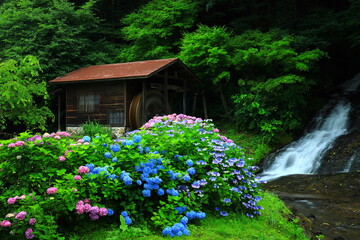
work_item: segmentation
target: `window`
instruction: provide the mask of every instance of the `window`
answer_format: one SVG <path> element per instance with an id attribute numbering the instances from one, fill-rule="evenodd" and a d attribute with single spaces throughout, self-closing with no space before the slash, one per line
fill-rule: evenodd
<path id="1" fill-rule="evenodd" d="M 78 104 L 78 110 L 82 112 L 94 112 L 98 111 L 99 103 L 99 95 L 94 93 L 88 92 L 86 93 L 82 93 L 79 95 Z"/>
<path id="2" fill-rule="evenodd" d="M 122 111 L 111 111 L 109 112 L 108 113 L 108 124 L 111 125 L 120 125 L 120 126 L 124 125 L 124 112 Z"/>

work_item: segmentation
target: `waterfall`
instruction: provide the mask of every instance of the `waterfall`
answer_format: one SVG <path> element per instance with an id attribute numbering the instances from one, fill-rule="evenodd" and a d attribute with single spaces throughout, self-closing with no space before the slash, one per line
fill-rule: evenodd
<path id="1" fill-rule="evenodd" d="M 332 99 L 319 113 L 314 119 L 314 127 L 304 134 L 304 136 L 272 154 L 265 161 L 264 171 L 261 175 L 262 180 L 272 180 L 283 176 L 295 174 L 312 174 L 316 172 L 320 166 L 322 157 L 327 150 L 331 148 L 334 142 L 338 137 L 347 133 L 348 129 L 349 114 L 352 106 L 346 97 L 336 98 L 337 99 Z M 345 94 L 356 91 L 360 84 L 360 73 L 353 78 L 341 85 L 342 88 Z"/>

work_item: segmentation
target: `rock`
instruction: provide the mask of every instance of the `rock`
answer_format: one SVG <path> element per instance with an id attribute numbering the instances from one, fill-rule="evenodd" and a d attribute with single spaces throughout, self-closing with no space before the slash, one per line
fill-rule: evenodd
<path id="1" fill-rule="evenodd" d="M 315 221 L 316 217 L 312 214 L 311 214 L 306 217 L 312 221 Z"/>
<path id="2" fill-rule="evenodd" d="M 347 240 L 345 238 L 341 237 L 337 237 L 333 238 L 333 240 Z"/>

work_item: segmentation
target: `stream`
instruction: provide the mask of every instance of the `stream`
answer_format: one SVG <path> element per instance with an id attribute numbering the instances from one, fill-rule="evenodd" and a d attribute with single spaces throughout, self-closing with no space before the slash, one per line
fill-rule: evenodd
<path id="1" fill-rule="evenodd" d="M 272 181 L 264 185 L 264 189 L 276 193 L 285 203 L 291 211 L 295 214 L 295 218 L 299 219 L 299 224 L 305 229 L 309 236 L 323 235 L 325 240 L 360 240 L 360 173 L 339 173 L 337 174 L 313 175 L 297 175 L 285 176 Z"/>
<path id="2" fill-rule="evenodd" d="M 311 236 L 324 235 L 326 240 L 360 240 L 360 130 L 359 126 L 360 120 L 360 103 L 353 100 L 358 98 L 360 81 L 360 73 L 353 78 L 347 81 L 339 87 L 340 91 L 332 96 L 327 105 L 319 111 L 302 137 L 268 156 L 262 164 L 263 172 L 259 174 L 262 180 L 268 181 L 264 188 L 277 194 L 296 215 L 300 224 Z"/>

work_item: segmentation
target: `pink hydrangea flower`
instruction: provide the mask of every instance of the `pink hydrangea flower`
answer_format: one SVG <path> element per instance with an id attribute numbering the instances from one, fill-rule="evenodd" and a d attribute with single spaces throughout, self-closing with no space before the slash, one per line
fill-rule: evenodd
<path id="1" fill-rule="evenodd" d="M 3 220 L 0 224 L 1 227 L 10 227 L 11 226 L 11 222 L 7 220 Z"/>
<path id="2" fill-rule="evenodd" d="M 34 225 L 36 223 L 36 219 L 34 218 L 30 218 L 29 220 L 29 224 L 32 225 Z"/>
<path id="3" fill-rule="evenodd" d="M 23 211 L 22 211 L 18 213 L 15 218 L 19 220 L 23 220 L 27 214 L 27 212 Z"/>
<path id="4" fill-rule="evenodd" d="M 78 205 L 77 204 L 76 209 L 77 214 L 83 214 L 85 211 L 85 206 L 83 205 Z"/>
<path id="5" fill-rule="evenodd" d="M 90 212 L 91 208 L 91 205 L 87 203 L 87 204 L 84 205 L 85 212 Z"/>
<path id="6" fill-rule="evenodd" d="M 90 212 L 93 214 L 98 214 L 99 212 L 99 207 L 97 206 L 93 206 L 92 208 L 91 206 Z"/>
<path id="7" fill-rule="evenodd" d="M 76 143 L 82 143 L 86 142 L 82 139 L 80 139 L 76 141 L 78 142 Z"/>
<path id="8" fill-rule="evenodd" d="M 12 143 L 8 144 L 9 149 L 11 147 L 15 147 L 16 146 L 15 143 Z"/>
<path id="9" fill-rule="evenodd" d="M 35 235 L 31 233 L 34 231 L 30 228 L 29 228 L 25 231 L 25 235 L 27 239 L 31 239 L 34 238 Z"/>
<path id="10" fill-rule="evenodd" d="M 85 143 L 82 144 L 84 145 L 89 145 L 90 143 L 89 142 L 85 142 Z"/>
<path id="11" fill-rule="evenodd" d="M 108 214 L 108 210 L 104 207 L 103 207 L 99 209 L 99 215 L 102 216 L 106 216 Z"/>
<path id="12" fill-rule="evenodd" d="M 219 133 L 219 129 L 213 129 L 213 132 L 218 133 Z"/>
<path id="13" fill-rule="evenodd" d="M 8 198 L 7 201 L 8 204 L 14 204 L 16 202 L 16 198 Z"/>
<path id="14" fill-rule="evenodd" d="M 68 156 L 69 153 L 74 152 L 71 150 L 66 150 L 64 154 L 66 156 Z"/>
<path id="15" fill-rule="evenodd" d="M 99 219 L 99 215 L 91 213 L 89 215 L 92 220 L 98 220 Z"/>
<path id="16" fill-rule="evenodd" d="M 90 200 L 86 198 L 84 199 L 84 203 L 90 203 Z"/>
<path id="17" fill-rule="evenodd" d="M 54 139 L 60 140 L 61 138 L 61 137 L 57 135 L 53 137 L 55 138 Z"/>
<path id="18" fill-rule="evenodd" d="M 26 197 L 26 195 L 21 195 L 23 196 L 18 197 L 18 199 L 25 199 Z"/>
<path id="19" fill-rule="evenodd" d="M 80 166 L 78 170 L 78 173 L 82 174 L 85 173 L 89 173 L 90 169 L 88 167 L 84 166 Z"/>
<path id="20" fill-rule="evenodd" d="M 58 189 L 59 188 L 53 187 L 49 187 L 51 188 L 48 188 L 46 192 L 48 193 L 46 194 L 53 194 L 57 193 Z"/>
<path id="21" fill-rule="evenodd" d="M 67 158 L 63 156 L 59 156 L 58 159 L 60 161 L 65 161 L 66 159 Z"/>
<path id="22" fill-rule="evenodd" d="M 81 180 L 83 178 L 79 175 L 75 175 L 74 178 L 74 180 Z"/>
<path id="23" fill-rule="evenodd" d="M 60 136 L 68 137 L 71 135 L 67 132 L 63 132 L 59 131 L 60 132 L 55 133 Z"/>
<path id="24" fill-rule="evenodd" d="M 16 143 L 15 141 L 15 146 L 23 146 L 24 145 L 24 141 L 17 141 Z"/>

